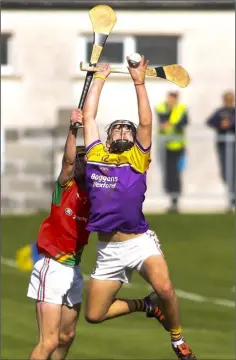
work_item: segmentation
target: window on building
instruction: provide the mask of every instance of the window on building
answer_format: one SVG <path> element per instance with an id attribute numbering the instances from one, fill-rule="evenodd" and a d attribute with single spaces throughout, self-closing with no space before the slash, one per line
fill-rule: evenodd
<path id="1" fill-rule="evenodd" d="M 179 63 L 178 62 L 178 43 L 179 37 L 172 35 L 158 35 L 155 34 L 151 35 L 113 35 L 109 36 L 105 45 L 99 62 L 104 62 L 112 64 L 117 64 L 119 65 L 126 64 L 126 56 L 136 52 L 143 54 L 150 60 L 150 66 L 155 66 Z M 80 60 L 89 63 L 92 50 L 93 40 L 91 36 L 85 36 L 80 39 L 78 46 L 78 53 L 80 56 Z"/>
<path id="2" fill-rule="evenodd" d="M 107 40 L 101 55 L 99 62 L 103 62 L 113 64 L 123 64 L 127 55 L 128 53 L 129 55 L 129 48 L 133 49 L 134 47 L 134 40 L 132 37 L 126 36 L 110 36 Z M 92 51 L 93 41 L 92 37 L 87 37 L 86 40 L 86 52 L 85 54 L 86 62 L 89 62 Z"/>
<path id="3" fill-rule="evenodd" d="M 4 66 L 8 66 L 10 64 L 9 55 L 9 47 L 11 36 L 11 34 L 9 33 L 1 33 L 1 67 Z"/>
<path id="4" fill-rule="evenodd" d="M 108 42 L 104 48 L 101 57 L 99 61 L 105 63 L 119 63 L 123 62 L 123 43 L 121 42 Z M 89 42 L 87 45 L 87 61 L 88 63 L 90 59 L 90 55 L 92 52 L 92 46 L 93 46 L 92 42 Z"/>
<path id="5" fill-rule="evenodd" d="M 164 36 L 157 35 L 155 36 L 135 36 L 136 42 L 136 52 L 143 54 L 150 60 L 149 65 L 161 65 L 174 64 L 178 63 L 178 42 L 179 36 L 170 36 L 162 35 Z"/>

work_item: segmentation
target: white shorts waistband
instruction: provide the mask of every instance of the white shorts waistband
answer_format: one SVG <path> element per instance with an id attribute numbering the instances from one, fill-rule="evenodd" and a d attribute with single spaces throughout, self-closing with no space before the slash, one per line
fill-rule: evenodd
<path id="1" fill-rule="evenodd" d="M 114 248 L 119 248 L 125 246 L 127 246 L 127 244 L 131 244 L 144 239 L 147 235 L 146 231 L 145 233 L 141 234 L 138 236 L 134 238 L 129 239 L 124 241 L 116 242 L 110 242 L 102 241 L 98 241 L 98 247 L 101 248 L 107 247 Z"/>

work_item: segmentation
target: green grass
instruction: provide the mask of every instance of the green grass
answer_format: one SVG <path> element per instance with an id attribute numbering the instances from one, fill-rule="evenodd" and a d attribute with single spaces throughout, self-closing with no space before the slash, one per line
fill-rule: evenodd
<path id="1" fill-rule="evenodd" d="M 206 297 L 233 300 L 234 296 L 231 289 L 234 284 L 233 270 L 234 264 L 234 215 L 162 215 L 148 216 L 150 227 L 156 231 L 160 239 L 169 267 L 172 280 L 175 287 L 182 290 L 202 295 Z M 143 359 L 174 360 L 175 357 L 171 349 L 168 335 L 155 320 L 146 318 L 143 313 L 134 314 L 105 322 L 98 325 L 90 325 L 83 319 L 83 311 L 78 325 L 77 336 L 70 353 L 69 359 Z M 3 359 L 27 359 L 37 339 L 37 330 L 33 302 L 26 297 L 26 293 L 30 274 L 2 265 L 2 303 L 1 350 Z M 180 299 L 183 330 L 185 337 L 201 360 L 213 360 L 234 359 L 234 308 L 214 305 L 210 302 L 195 302 L 188 300 Z M 45 215 L 41 214 L 33 216 L 2 217 L 2 256 L 8 258 L 14 258 L 16 250 L 25 244 L 33 242 L 36 238 L 39 224 Z M 136 286 L 122 289 L 118 295 L 131 298 L 144 296 L 148 291 L 144 281 L 134 274 L 133 281 Z M 93 267 L 96 255 L 96 241 L 93 235 L 84 253 L 82 264 L 83 273 L 89 274 Z"/>

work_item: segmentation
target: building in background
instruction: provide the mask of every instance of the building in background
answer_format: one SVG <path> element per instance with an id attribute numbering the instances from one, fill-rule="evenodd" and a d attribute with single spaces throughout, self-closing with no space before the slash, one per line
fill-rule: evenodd
<path id="1" fill-rule="evenodd" d="M 92 43 L 92 27 L 88 14 L 89 9 L 95 5 L 93 1 L 72 1 L 2 0 L 1 46 L 2 123 L 6 130 L 5 170 L 2 180 L 2 209 L 6 212 L 43 209 L 50 204 L 51 181 L 54 177 L 54 152 L 58 152 L 65 138 L 71 109 L 77 105 L 83 85 L 85 74 L 79 71 L 79 61 L 89 62 Z M 181 64 L 190 72 L 191 82 L 188 88 L 181 90 L 181 99 L 188 105 L 191 121 L 187 135 L 192 138 L 189 147 L 183 201 L 183 208 L 195 208 L 203 206 L 210 208 L 224 206 L 225 194 L 220 178 L 214 152 L 213 135 L 204 125 L 204 121 L 210 110 L 218 104 L 222 91 L 234 88 L 235 70 L 235 18 L 233 2 L 208 0 L 204 4 L 173 1 L 157 5 L 149 1 L 127 1 L 120 4 L 113 1 L 105 1 L 116 10 L 118 20 L 108 40 L 101 60 L 120 66 L 125 64 L 125 56 L 133 52 L 144 54 L 149 58 L 151 65 Z M 106 124 L 117 118 L 127 118 L 136 122 L 138 118 L 136 100 L 133 87 L 128 75 L 118 75 L 112 74 L 104 89 L 98 115 L 98 120 L 102 132 Z M 158 210 L 166 206 L 167 200 L 162 191 L 160 169 L 156 154 L 155 133 L 153 139 L 153 160 L 148 178 L 148 188 L 145 206 L 147 210 Z M 166 81 L 154 79 L 147 79 L 147 86 L 153 110 L 154 122 L 154 133 L 156 130 L 154 105 L 161 100 L 169 90 L 177 88 Z"/>

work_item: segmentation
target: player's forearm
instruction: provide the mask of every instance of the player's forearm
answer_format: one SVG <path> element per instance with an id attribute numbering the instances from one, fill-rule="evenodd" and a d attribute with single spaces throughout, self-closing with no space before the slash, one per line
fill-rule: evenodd
<path id="1" fill-rule="evenodd" d="M 88 122 L 92 120 L 91 119 L 95 120 L 97 113 L 99 100 L 102 89 L 104 84 L 103 80 L 99 78 L 95 78 L 91 87 L 88 93 L 88 95 L 85 103 L 84 112 L 84 126 L 88 125 Z"/>
<path id="2" fill-rule="evenodd" d="M 145 86 L 145 84 L 141 85 L 136 85 L 135 87 L 137 96 L 138 106 L 139 120 L 139 124 L 142 126 L 151 126 L 152 124 L 152 114 L 147 93 Z"/>
<path id="3" fill-rule="evenodd" d="M 139 124 L 142 126 L 148 126 L 152 125 L 152 114 L 151 109 L 148 98 L 147 91 L 145 85 L 136 85 L 135 87 L 137 96 L 138 104 Z"/>
<path id="4" fill-rule="evenodd" d="M 151 145 L 152 131 L 152 115 L 150 106 L 145 86 L 144 84 L 142 85 L 135 86 L 137 95 L 138 106 L 139 120 L 139 124 L 137 130 L 136 138 L 140 145 L 145 149 L 149 149 Z"/>
<path id="5" fill-rule="evenodd" d="M 76 158 L 76 143 L 77 129 L 75 128 L 70 128 L 66 141 L 64 150 L 63 163 L 66 164 L 70 165 L 74 165 Z"/>

